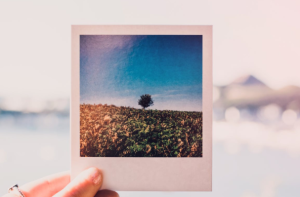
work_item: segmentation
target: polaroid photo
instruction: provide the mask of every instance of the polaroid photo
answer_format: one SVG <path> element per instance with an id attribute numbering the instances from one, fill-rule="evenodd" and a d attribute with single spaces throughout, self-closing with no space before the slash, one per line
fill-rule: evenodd
<path id="1" fill-rule="evenodd" d="M 188 25 L 72 25 L 72 54 L 71 127 L 71 175 L 72 179 L 83 170 L 92 166 L 97 167 L 102 170 L 104 178 L 103 189 L 110 189 L 120 191 L 212 191 L 212 26 Z"/>

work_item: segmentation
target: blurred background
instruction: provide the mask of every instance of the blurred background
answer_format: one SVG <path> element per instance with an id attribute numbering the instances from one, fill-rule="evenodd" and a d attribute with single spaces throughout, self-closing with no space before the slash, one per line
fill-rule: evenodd
<path id="1" fill-rule="evenodd" d="M 213 120 L 213 192 L 120 192 L 120 196 L 167 196 L 260 197 L 299 196 L 300 192 L 300 81 L 299 77 L 300 65 L 300 22 L 300 2 L 291 0 L 284 1 L 258 0 L 244 2 L 236 0 L 223 1 L 219 0 L 205 1 L 188 0 L 184 1 L 174 0 L 143 2 L 135 0 L 110 2 L 69 0 L 65 1 L 0 1 L 0 176 L 0 195 L 5 194 L 10 186 L 15 183 L 22 184 L 53 173 L 70 169 L 70 160 L 69 123 L 71 51 L 71 24 L 157 24 L 190 25 L 213 24 Z"/>

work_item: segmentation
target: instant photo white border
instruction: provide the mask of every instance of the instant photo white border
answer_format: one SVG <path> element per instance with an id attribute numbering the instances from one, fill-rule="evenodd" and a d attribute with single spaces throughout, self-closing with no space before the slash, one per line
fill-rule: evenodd
<path id="1" fill-rule="evenodd" d="M 110 189 L 120 191 L 212 191 L 212 26 L 186 25 L 72 25 L 72 53 L 71 86 L 71 111 L 70 115 L 71 119 L 71 180 L 86 168 L 94 166 L 102 170 L 104 179 L 102 189 Z M 148 158 L 138 157 L 80 157 L 80 59 L 80 35 L 202 35 L 203 41 L 203 96 L 202 100 L 203 122 L 203 157 L 182 157 L 178 158 L 168 157 L 152 157 Z"/>

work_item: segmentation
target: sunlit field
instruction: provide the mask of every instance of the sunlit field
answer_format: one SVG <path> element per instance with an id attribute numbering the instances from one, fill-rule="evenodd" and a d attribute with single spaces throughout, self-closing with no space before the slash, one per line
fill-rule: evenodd
<path id="1" fill-rule="evenodd" d="M 98 105 L 82 104 L 80 107 L 80 155 L 83 157 L 202 157 L 202 112 L 192 112 L 163 110 L 145 110 L 126 107 L 117 107 L 113 105 Z"/>

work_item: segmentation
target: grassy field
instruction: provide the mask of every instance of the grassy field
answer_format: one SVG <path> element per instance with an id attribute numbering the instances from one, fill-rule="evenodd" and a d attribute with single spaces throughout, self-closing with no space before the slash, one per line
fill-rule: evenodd
<path id="1" fill-rule="evenodd" d="M 162 111 L 156 110 L 145 110 L 126 107 L 117 107 L 113 105 L 98 105 L 80 104 L 80 153 L 81 157 L 202 157 L 202 112 L 192 112 L 172 111 L 166 110 Z"/>

